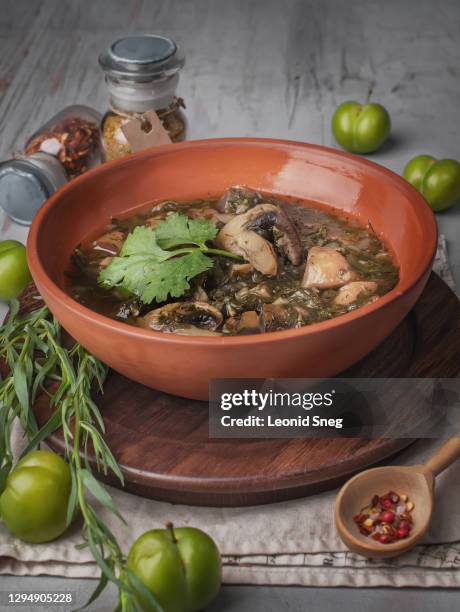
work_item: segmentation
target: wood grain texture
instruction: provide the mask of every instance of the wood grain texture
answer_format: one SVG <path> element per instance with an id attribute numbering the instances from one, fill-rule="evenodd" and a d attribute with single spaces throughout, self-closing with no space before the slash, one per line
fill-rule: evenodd
<path id="1" fill-rule="evenodd" d="M 180 79 L 180 94 L 186 99 L 190 138 L 207 138 L 223 136 L 259 136 L 284 138 L 335 146 L 330 129 L 330 118 L 337 104 L 348 99 L 363 100 L 371 86 L 374 99 L 386 105 L 392 116 L 392 135 L 388 144 L 370 158 L 401 174 L 404 164 L 415 154 L 429 153 L 437 157 L 460 158 L 460 123 L 457 116 L 460 97 L 460 3 L 456 0 L 418 0 L 354 0 L 350 2 L 335 0 L 106 0 L 82 3 L 78 0 L 0 0 L 0 160 L 22 147 L 28 136 L 57 111 L 72 103 L 89 104 L 102 111 L 107 107 L 107 93 L 97 61 L 98 54 L 116 37 L 135 32 L 162 32 L 174 36 L 183 46 L 188 58 Z M 460 283 L 460 206 L 438 216 L 439 227 L 449 240 L 449 256 L 458 287 Z M 9 221 L 0 209 L 0 235 L 8 237 Z M 25 238 L 26 232 L 14 237 Z"/>
<path id="2" fill-rule="evenodd" d="M 178 503 L 219 506 L 249 505 L 274 502 L 303 496 L 334 487 L 352 474 L 387 458 L 411 444 L 411 439 L 366 439 L 352 438 L 310 439 L 209 439 L 208 424 L 208 404 L 168 395 L 148 389 L 112 371 L 107 381 L 104 395 L 97 397 L 107 429 L 105 438 L 121 467 L 125 477 L 127 490 L 144 496 Z M 342 377 L 457 377 L 460 372 L 460 301 L 434 273 L 416 307 L 391 336 L 366 358 L 342 374 Z M 50 414 L 45 396 L 36 406 L 39 423 L 43 424 Z M 58 431 L 49 440 L 50 445 L 60 452 L 63 448 L 62 436 Z M 408 417 L 419 423 L 415 407 Z"/>

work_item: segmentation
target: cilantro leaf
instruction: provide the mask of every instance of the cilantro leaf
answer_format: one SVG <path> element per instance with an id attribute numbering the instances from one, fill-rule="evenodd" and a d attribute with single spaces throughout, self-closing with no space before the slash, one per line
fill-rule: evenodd
<path id="1" fill-rule="evenodd" d="M 158 245 L 157 230 L 139 226 L 134 229 L 128 236 L 118 256 L 113 258 L 109 265 L 99 273 L 99 283 L 105 288 L 121 287 L 140 297 L 144 303 L 149 303 L 155 300 L 159 302 L 165 301 L 169 296 L 178 297 L 184 294 L 190 287 L 190 280 L 199 274 L 212 268 L 214 262 L 197 248 L 193 249 L 186 253 L 177 253 L 173 251 L 166 251 Z M 189 236 L 196 239 L 200 234 L 192 227 Z"/>
<path id="2" fill-rule="evenodd" d="M 214 239 L 218 232 L 217 228 L 210 222 L 204 219 L 191 219 L 184 215 L 177 213 L 171 214 L 155 228 L 155 232 L 158 245 L 164 249 L 169 249 L 177 246 L 194 244 L 200 247 L 204 247 L 207 241 Z"/>
<path id="3" fill-rule="evenodd" d="M 146 304 L 165 301 L 170 297 L 181 297 L 190 287 L 190 279 L 214 267 L 214 260 L 206 254 L 225 256 L 241 261 L 239 256 L 230 252 L 206 247 L 206 241 L 214 239 L 218 230 L 207 220 L 192 220 L 185 216 L 176 213 L 169 216 L 154 229 L 141 226 L 136 227 L 127 237 L 118 256 L 113 257 L 109 265 L 100 272 L 98 281 L 101 286 L 110 289 L 116 287 L 120 287 L 139 297 Z M 174 250 L 172 247 L 184 247 Z"/>
<path id="4" fill-rule="evenodd" d="M 122 257 L 134 255 L 148 254 L 154 257 L 160 261 L 163 261 L 171 257 L 171 253 L 161 248 L 158 244 L 156 232 L 149 228 L 138 226 L 128 235 L 123 245 L 119 255 Z"/>
<path id="5" fill-rule="evenodd" d="M 168 293 L 172 297 L 181 297 L 190 287 L 189 281 L 194 277 L 212 268 L 214 264 L 213 260 L 205 255 L 200 250 L 196 250 L 180 257 L 170 259 L 159 266 L 151 276 L 146 279 L 145 287 L 143 291 L 143 301 L 149 303 L 154 300 L 161 302 L 167 299 Z"/>
<path id="6" fill-rule="evenodd" d="M 190 253 L 162 261 L 157 259 L 154 255 L 143 254 L 126 257 L 115 257 L 107 268 L 100 273 L 100 282 L 107 287 L 120 286 L 141 298 L 143 302 L 147 304 L 153 301 L 162 302 L 169 297 L 181 297 L 190 287 L 190 280 L 197 275 L 210 269 L 213 265 L 213 260 L 203 254 L 200 250 L 196 249 Z"/>

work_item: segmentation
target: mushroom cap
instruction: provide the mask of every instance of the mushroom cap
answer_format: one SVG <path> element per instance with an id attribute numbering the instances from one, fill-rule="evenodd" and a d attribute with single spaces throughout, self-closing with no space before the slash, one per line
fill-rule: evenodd
<path id="1" fill-rule="evenodd" d="M 205 302 L 194 301 L 192 302 L 174 302 L 153 310 L 148 313 L 144 316 L 137 319 L 139 326 L 159 331 L 184 335 L 220 335 L 216 331 L 222 323 L 223 319 L 222 313 L 215 307 Z"/>
<path id="2" fill-rule="evenodd" d="M 257 270 L 266 275 L 276 275 L 278 270 L 278 261 L 273 246 L 264 238 L 254 231 L 245 228 L 257 215 L 252 214 L 259 207 L 255 207 L 247 212 L 236 216 L 225 225 L 220 231 L 215 240 L 216 245 L 222 248 L 236 253 L 244 257 Z"/>

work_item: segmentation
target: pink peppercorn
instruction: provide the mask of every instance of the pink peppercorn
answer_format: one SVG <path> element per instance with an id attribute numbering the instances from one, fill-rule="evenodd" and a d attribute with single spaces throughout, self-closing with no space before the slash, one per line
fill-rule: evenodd
<path id="1" fill-rule="evenodd" d="M 382 513 L 381 512 L 380 518 L 382 521 L 387 523 L 391 523 L 393 522 L 395 518 L 395 514 L 394 512 L 390 510 L 387 510 Z"/>
<path id="2" fill-rule="evenodd" d="M 412 526 L 409 521 L 403 520 L 399 523 L 398 528 L 398 529 L 407 530 L 408 532 L 410 531 Z"/>

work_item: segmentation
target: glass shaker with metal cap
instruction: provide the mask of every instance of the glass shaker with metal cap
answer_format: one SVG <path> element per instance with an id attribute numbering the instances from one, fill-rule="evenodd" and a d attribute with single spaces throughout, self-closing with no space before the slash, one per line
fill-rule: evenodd
<path id="1" fill-rule="evenodd" d="M 29 138 L 24 149 L 24 154 L 18 155 L 0 164 L 0 205 L 11 218 L 20 224 L 29 225 L 40 208 L 50 196 L 69 180 L 78 176 L 100 162 L 100 142 L 99 127 L 102 116 L 95 109 L 81 105 L 72 105 L 57 113 Z"/>
<path id="2" fill-rule="evenodd" d="M 99 62 L 104 72 L 110 98 L 110 109 L 105 115 L 102 122 L 102 135 L 105 159 L 108 161 L 123 157 L 131 152 L 130 146 L 121 128 L 126 123 L 148 111 L 155 110 L 173 142 L 181 140 L 185 137 L 186 124 L 184 115 L 181 109 L 185 107 L 182 99 L 175 95 L 179 79 L 179 72 L 186 61 L 181 49 L 171 38 L 157 35 L 141 35 L 126 37 L 115 41 L 106 52 L 100 55 Z"/>
<path id="3" fill-rule="evenodd" d="M 63 166 L 53 155 L 41 152 L 37 152 L 27 156 L 22 156 L 3 162 L 0 166 L 0 205 L 10 218 L 23 225 L 30 225 L 37 212 L 51 195 L 67 182 L 67 175 Z"/>

